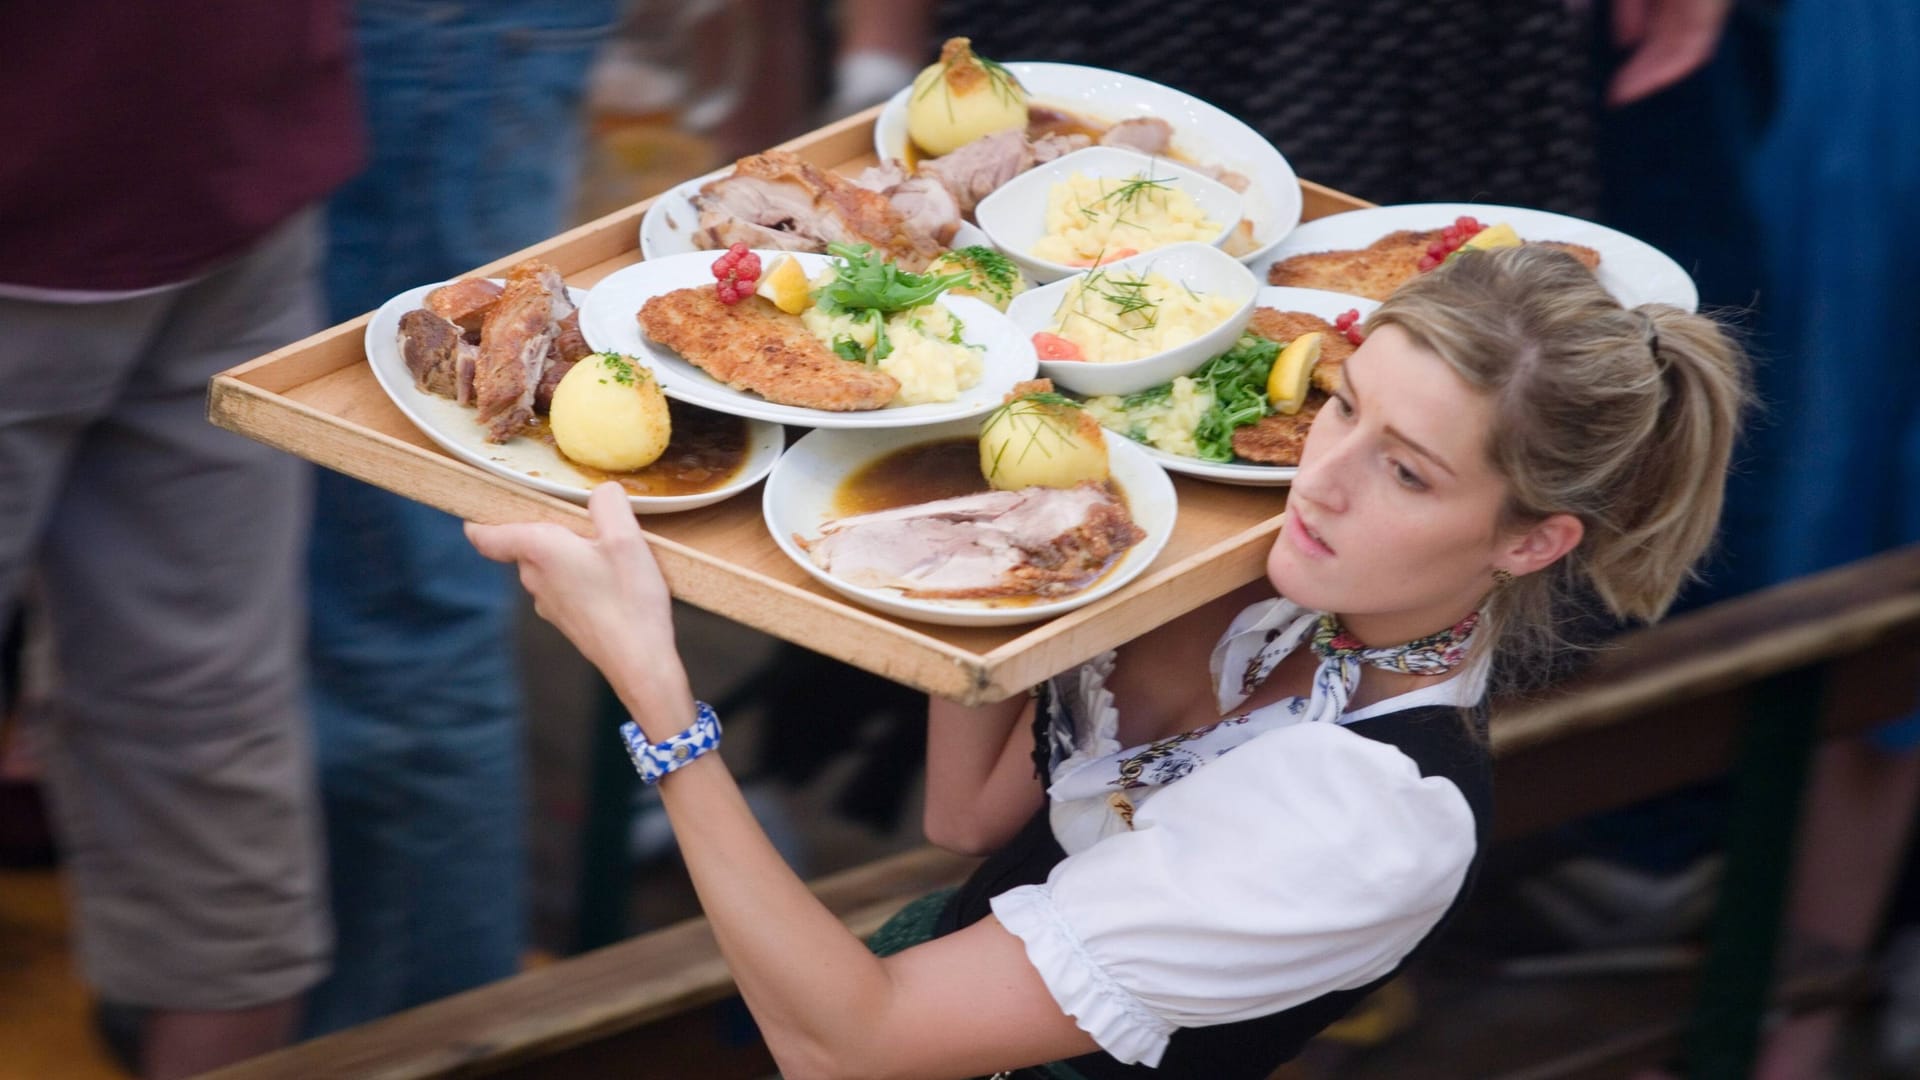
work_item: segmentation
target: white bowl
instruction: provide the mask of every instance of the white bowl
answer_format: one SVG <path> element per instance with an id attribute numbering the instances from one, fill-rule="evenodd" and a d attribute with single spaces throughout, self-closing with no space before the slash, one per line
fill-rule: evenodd
<path id="1" fill-rule="evenodd" d="M 1045 236 L 1048 199 L 1051 188 L 1077 174 L 1108 180 L 1127 181 L 1141 176 L 1168 182 L 1191 197 L 1208 218 L 1221 224 L 1209 244 L 1222 245 L 1240 220 L 1241 196 L 1231 188 L 1170 160 L 1116 147 L 1093 146 L 1079 150 L 1019 174 L 987 196 L 976 206 L 975 219 L 994 244 L 1038 282 L 1051 282 L 1087 269 L 1042 259 L 1031 254 L 1031 248 Z"/>
<path id="2" fill-rule="evenodd" d="M 910 599 L 894 589 L 855 586 L 826 573 L 794 539 L 795 534 L 814 538 L 824 523 L 835 518 L 834 497 L 841 483 L 854 471 L 901 447 L 979 433 L 979 419 L 908 429 L 816 430 L 796 441 L 775 467 L 763 494 L 764 517 L 774 541 L 796 564 L 825 586 L 868 608 L 922 622 L 963 626 L 1003 626 L 1038 621 L 1090 604 L 1121 588 L 1145 571 L 1160 553 L 1174 530 L 1178 502 L 1170 477 L 1140 447 L 1124 437 L 1105 432 L 1112 475 L 1125 498 L 1134 521 L 1148 534 L 1092 585 L 1076 593 L 1048 601 Z"/>
<path id="3" fill-rule="evenodd" d="M 1084 395 L 1129 394 L 1155 386 L 1192 371 L 1233 346 L 1250 319 L 1261 284 L 1243 263 L 1216 248 L 1193 242 L 1173 245 L 1112 263 L 1103 268 L 1107 273 L 1160 274 L 1198 293 L 1227 296 L 1239 305 L 1221 324 L 1186 343 L 1137 360 L 1109 363 L 1090 361 L 1040 361 L 1038 372 L 1060 387 Z M 1014 297 L 1006 314 L 1026 340 L 1052 327 L 1056 312 L 1074 282 L 1086 271 Z"/>
<path id="4" fill-rule="evenodd" d="M 404 291 L 384 303 L 369 322 L 364 339 L 368 361 L 378 382 L 396 406 L 437 445 L 461 460 L 499 476 L 578 503 L 585 503 L 598 480 L 582 471 L 545 441 L 518 436 L 501 445 L 488 442 L 474 409 L 416 388 L 400 353 L 397 340 L 399 320 L 404 314 L 422 306 L 426 295 L 441 284 L 435 283 Z M 784 448 L 785 434 L 782 425 L 752 418 L 742 421 L 747 425 L 748 457 L 736 474 L 719 487 L 696 493 L 673 496 L 628 495 L 631 508 L 638 514 L 672 513 L 711 505 L 746 490 L 768 474 Z M 569 288 L 577 304 L 591 295 Z"/>
<path id="5" fill-rule="evenodd" d="M 1147 79 L 1105 69 L 1068 64 L 1012 61 L 1005 66 L 1020 80 L 1033 104 L 1056 107 L 1104 124 L 1135 117 L 1157 117 L 1173 124 L 1173 149 L 1186 161 L 1233 170 L 1249 179 L 1242 215 L 1252 224 L 1255 249 L 1240 257 L 1243 263 L 1263 268 L 1272 261 L 1272 252 L 1299 222 L 1303 206 L 1301 184 L 1284 155 L 1259 133 L 1229 113 L 1197 97 Z M 880 160 L 907 158 L 906 113 L 911 87 L 898 91 L 879 114 L 874 127 L 874 149 Z"/>

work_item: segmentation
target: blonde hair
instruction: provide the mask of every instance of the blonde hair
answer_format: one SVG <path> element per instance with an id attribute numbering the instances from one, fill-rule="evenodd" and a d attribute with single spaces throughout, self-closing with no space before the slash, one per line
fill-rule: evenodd
<path id="1" fill-rule="evenodd" d="M 1366 327 L 1396 326 L 1496 402 L 1488 458 L 1509 486 L 1504 525 L 1522 526 L 1560 512 L 1574 515 L 1585 526 L 1582 540 L 1559 564 L 1495 590 L 1488 603 L 1488 642 L 1535 654 L 1561 643 L 1554 617 L 1572 597 L 1587 589 L 1617 618 L 1653 621 L 1664 614 L 1711 544 L 1719 521 L 1731 452 L 1750 393 L 1744 352 L 1714 320 L 1661 303 L 1624 309 L 1574 257 L 1543 244 L 1468 253 L 1402 287 L 1371 315 Z"/>

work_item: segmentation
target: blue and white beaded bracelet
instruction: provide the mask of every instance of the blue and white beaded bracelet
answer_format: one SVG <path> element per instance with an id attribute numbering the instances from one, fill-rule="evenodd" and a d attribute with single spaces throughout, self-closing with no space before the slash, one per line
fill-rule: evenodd
<path id="1" fill-rule="evenodd" d="M 622 724 L 619 729 L 631 759 L 643 782 L 650 785 L 708 752 L 717 748 L 721 734 L 721 726 L 716 713 L 707 703 L 696 701 L 696 718 L 687 729 L 658 743 L 650 743 L 636 722 L 629 721 Z"/>

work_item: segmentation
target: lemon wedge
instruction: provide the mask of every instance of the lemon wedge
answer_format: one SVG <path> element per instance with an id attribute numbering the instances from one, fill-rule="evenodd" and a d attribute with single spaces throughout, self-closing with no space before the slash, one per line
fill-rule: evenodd
<path id="1" fill-rule="evenodd" d="M 1522 241 L 1510 224 L 1499 223 L 1484 228 L 1467 241 L 1463 246 L 1481 250 L 1520 246 Z"/>
<path id="2" fill-rule="evenodd" d="M 775 258 L 760 279 L 755 291 L 756 295 L 764 297 L 785 313 L 798 315 L 811 305 L 810 283 L 804 271 L 796 259 L 784 255 Z"/>
<path id="3" fill-rule="evenodd" d="M 1267 385 L 1267 396 L 1275 411 L 1287 415 L 1297 414 L 1305 402 L 1310 385 L 1310 375 L 1321 354 L 1324 333 L 1316 331 L 1303 334 L 1293 339 L 1278 355 L 1272 365 Z"/>

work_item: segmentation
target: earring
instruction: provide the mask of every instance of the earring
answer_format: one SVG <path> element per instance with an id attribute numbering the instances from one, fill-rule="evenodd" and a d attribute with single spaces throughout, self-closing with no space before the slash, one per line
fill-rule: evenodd
<path id="1" fill-rule="evenodd" d="M 1510 571 L 1503 568 L 1494 568 L 1492 574 L 1496 588 L 1503 588 L 1509 585 L 1513 582 L 1514 576 Z"/>

